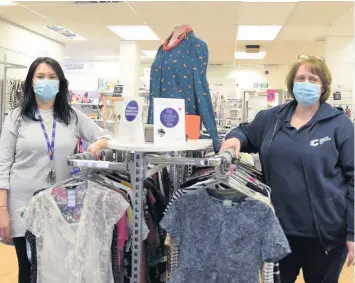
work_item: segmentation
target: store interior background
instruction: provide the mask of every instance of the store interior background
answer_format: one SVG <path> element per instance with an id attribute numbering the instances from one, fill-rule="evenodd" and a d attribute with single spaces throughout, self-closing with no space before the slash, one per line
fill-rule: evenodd
<path id="1" fill-rule="evenodd" d="M 195 1 L 109 1 L 118 3 L 90 4 L 83 1 L 21 1 L 13 2 L 0 0 L 0 63 L 0 75 L 1 89 L 0 93 L 4 93 L 4 74 L 8 78 L 24 79 L 27 72 L 27 68 L 36 57 L 43 56 L 53 57 L 61 63 L 72 90 L 98 91 L 98 78 L 116 78 L 124 85 L 124 96 L 138 95 L 138 88 L 149 85 L 149 68 L 159 47 L 176 25 L 186 23 L 191 24 L 197 36 L 207 43 L 209 50 L 208 78 L 210 86 L 218 88 L 220 93 L 228 97 L 244 99 L 243 90 L 259 92 L 266 91 L 261 86 L 266 83 L 269 89 L 286 90 L 285 78 L 290 64 L 297 60 L 298 55 L 303 54 L 324 57 L 333 74 L 333 91 L 340 91 L 343 95 L 341 101 L 330 100 L 330 104 L 349 105 L 353 112 L 355 101 L 353 90 L 355 80 L 354 33 L 354 1 L 261 1 L 211 1 L 207 2 Z M 16 263 L 12 249 L 0 245 L 0 283 L 16 283 Z M 145 26 L 156 35 L 156 39 L 137 40 L 119 37 L 108 26 Z M 246 40 L 237 39 L 239 27 L 246 26 L 282 26 L 275 38 L 267 38 L 268 32 L 249 33 L 250 38 Z M 49 26 L 61 26 L 77 34 L 77 39 L 68 38 L 47 28 Z M 260 53 L 255 55 L 244 54 L 247 44 L 261 46 Z M 354 282 L 353 269 L 345 269 L 341 283 Z M 236 59 L 236 51 L 241 56 L 256 56 L 256 59 Z M 257 102 L 249 106 L 251 111 L 256 113 L 260 106 Z M 127 36 L 139 36 L 130 31 Z"/>

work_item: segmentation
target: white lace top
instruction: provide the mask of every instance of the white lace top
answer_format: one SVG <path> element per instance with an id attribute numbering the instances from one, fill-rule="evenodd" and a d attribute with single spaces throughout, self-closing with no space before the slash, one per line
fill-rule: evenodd
<path id="1" fill-rule="evenodd" d="M 114 226 L 123 215 L 129 205 L 122 195 L 116 192 L 100 186 L 94 183 L 89 183 L 84 202 L 79 223 L 76 229 L 67 222 L 63 216 L 54 198 L 51 190 L 46 190 L 33 197 L 26 208 L 24 215 L 25 226 L 36 236 L 37 260 L 37 283 L 90 283 L 114 283 L 113 278 L 111 260 L 111 247 L 113 231 Z"/>

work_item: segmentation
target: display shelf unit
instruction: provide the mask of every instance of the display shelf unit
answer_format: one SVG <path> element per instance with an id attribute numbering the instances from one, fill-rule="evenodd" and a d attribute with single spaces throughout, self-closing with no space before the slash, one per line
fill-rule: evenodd
<path id="1" fill-rule="evenodd" d="M 122 144 L 117 141 L 110 141 L 107 146 L 116 151 L 125 151 L 130 152 L 131 159 L 128 163 L 113 162 L 107 161 L 85 160 L 81 160 L 76 157 L 68 157 L 68 166 L 91 168 L 106 170 L 122 170 L 130 172 L 132 183 L 134 190 L 133 213 L 134 217 L 132 239 L 132 272 L 131 283 L 141 283 L 141 271 L 143 240 L 143 235 L 142 224 L 144 220 L 143 198 L 144 194 L 144 179 L 165 166 L 171 165 L 198 166 L 211 166 L 218 167 L 218 173 L 231 165 L 231 155 L 226 156 L 226 154 L 219 156 L 205 158 L 175 157 L 176 153 L 187 152 L 199 150 L 204 150 L 212 145 L 212 140 L 196 140 L 189 141 L 182 145 L 173 145 L 161 147 L 153 144 L 147 143 L 132 145 Z M 157 165 L 158 168 L 147 170 L 148 164 L 153 165 Z M 165 153 L 159 157 L 150 153 Z"/>
<path id="2" fill-rule="evenodd" d="M 117 110 L 119 108 L 117 107 L 119 102 L 123 101 L 123 97 L 116 97 L 104 95 L 103 98 L 102 119 L 103 120 L 102 125 L 103 128 L 107 128 L 108 123 L 109 124 L 118 124 L 119 122 L 119 114 Z M 113 134 L 116 134 L 116 127 L 114 126 L 113 125 L 112 130 Z M 111 119 L 108 119 L 108 118 L 110 112 Z M 108 103 L 110 100 L 111 104 Z M 110 120 L 110 123 L 107 122 Z"/>
<path id="3" fill-rule="evenodd" d="M 8 61 L 6 55 L 2 58 L 4 59 L 0 58 L 0 132 L 1 132 L 3 124 L 5 120 L 6 115 L 8 114 L 9 106 L 8 102 L 9 102 L 6 96 L 7 94 L 7 82 L 9 78 L 9 74 L 7 73 L 11 70 L 16 69 L 27 69 L 27 66 L 18 64 L 12 63 Z"/>

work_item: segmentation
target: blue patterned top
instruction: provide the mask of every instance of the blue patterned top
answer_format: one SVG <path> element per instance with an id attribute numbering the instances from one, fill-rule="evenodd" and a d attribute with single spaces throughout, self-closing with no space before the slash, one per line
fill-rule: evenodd
<path id="1" fill-rule="evenodd" d="M 216 125 L 209 87 L 206 75 L 208 62 L 208 51 L 207 44 L 196 36 L 191 30 L 179 44 L 169 51 L 164 51 L 162 45 L 158 50 L 156 57 L 151 67 L 150 82 L 149 110 L 148 115 L 148 123 L 152 125 L 154 116 L 153 103 L 153 97 L 167 98 L 185 99 L 186 114 L 195 115 L 200 115 L 204 125 L 213 140 L 215 152 L 219 150 L 220 143 L 218 138 Z"/>

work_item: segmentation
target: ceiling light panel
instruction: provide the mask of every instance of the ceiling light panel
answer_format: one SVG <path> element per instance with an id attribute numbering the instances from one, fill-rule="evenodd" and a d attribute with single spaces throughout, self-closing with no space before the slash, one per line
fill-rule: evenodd
<path id="1" fill-rule="evenodd" d="M 249 53 L 242 51 L 236 51 L 235 54 L 235 59 L 239 59 L 254 60 L 261 60 L 265 57 L 266 53 L 266 52 L 253 53 Z"/>
<path id="2" fill-rule="evenodd" d="M 152 29 L 145 25 L 135 25 L 131 26 L 108 26 L 107 28 L 109 29 L 124 40 L 160 40 L 158 36 L 154 33 Z"/>
<path id="3" fill-rule="evenodd" d="M 17 4 L 15 2 L 11 1 L 6 1 L 0 0 L 0 6 L 14 6 Z"/>
<path id="4" fill-rule="evenodd" d="M 238 27 L 237 36 L 237 40 L 252 40 L 269 41 L 274 40 L 282 29 L 282 25 L 259 25 L 261 26 L 253 25 L 242 25 Z"/>

